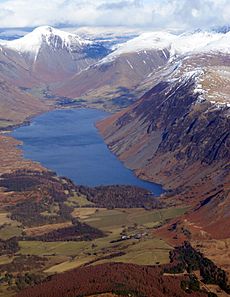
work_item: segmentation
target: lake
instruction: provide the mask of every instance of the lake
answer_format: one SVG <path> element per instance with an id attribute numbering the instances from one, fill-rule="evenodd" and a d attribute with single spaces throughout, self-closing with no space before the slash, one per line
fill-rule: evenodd
<path id="1" fill-rule="evenodd" d="M 65 176 L 73 180 L 77 185 L 96 186 L 101 185 L 120 184 L 133 185 L 145 188 L 157 195 L 161 194 L 163 191 L 161 186 L 156 184 L 144 181 L 136 177 L 131 170 L 127 169 L 110 151 L 104 142 L 102 137 L 95 126 L 95 122 L 108 116 L 108 113 L 94 109 L 74 109 L 72 110 L 57 110 L 45 113 L 33 119 L 30 125 L 20 127 L 14 130 L 10 135 L 24 142 L 22 148 L 24 153 L 24 157 L 39 162 L 46 167 L 56 172 L 58 175 Z"/>

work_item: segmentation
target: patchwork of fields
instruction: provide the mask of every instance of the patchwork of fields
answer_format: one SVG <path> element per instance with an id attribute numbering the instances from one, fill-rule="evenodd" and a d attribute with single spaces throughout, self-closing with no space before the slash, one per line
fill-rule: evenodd
<path id="1" fill-rule="evenodd" d="M 20 171 L 13 174 L 7 174 L 0 180 L 3 192 L 9 199 L 12 195 L 16 202 L 0 209 L 0 279 L 1 283 L 0 292 L 0 297 L 13 296 L 16 291 L 35 284 L 39 283 L 48 276 L 80 267 L 115 262 L 119 262 L 143 265 L 159 265 L 169 263 L 169 251 L 174 248 L 166 243 L 161 237 L 156 235 L 154 230 L 166 224 L 171 220 L 184 214 L 189 208 L 182 208 L 168 207 L 155 202 L 153 197 L 153 204 L 143 205 L 143 207 L 129 208 L 130 201 L 133 192 L 137 203 L 139 193 L 143 201 L 146 194 L 142 189 L 127 187 L 124 197 L 120 198 L 121 190 L 118 186 L 97 188 L 93 189 L 76 187 L 70 180 L 58 177 L 51 172 Z M 102 207 L 99 199 L 100 195 L 107 197 L 112 193 L 112 203 L 120 205 L 124 203 L 124 207 Z"/>
<path id="2" fill-rule="evenodd" d="M 85 223 L 104 232 L 105 236 L 94 240 L 78 241 L 61 241 L 49 242 L 33 240 L 23 240 L 19 241 L 19 248 L 18 252 L 11 256 L 5 255 L 0 256 L 0 270 L 9 269 L 16 273 L 18 262 L 23 261 L 24 257 L 30 258 L 36 256 L 41 260 L 42 265 L 37 267 L 36 262 L 32 265 L 26 266 L 22 270 L 23 273 L 27 272 L 29 266 L 29 272 L 44 275 L 44 276 L 65 271 L 82 266 L 100 264 L 110 262 L 121 262 L 148 265 L 165 264 L 169 262 L 169 252 L 172 248 L 161 239 L 153 235 L 152 229 L 162 225 L 170 219 L 174 218 L 183 214 L 187 208 L 173 208 L 154 210 L 147 210 L 139 208 L 129 209 L 116 209 L 108 210 L 104 208 L 86 207 L 75 207 L 72 213 L 73 217 L 77 218 L 80 222 Z M 43 226 L 30 228 L 25 228 L 19 222 L 9 219 L 9 213 L 1 213 L 0 214 L 0 239 L 4 240 L 19 236 L 23 234 L 35 234 L 48 232 L 51 230 L 60 228 L 63 224 L 71 225 L 71 222 L 56 224 L 48 224 Z M 6 296 L 6 287 L 1 286 L 0 296 Z M 7 291 L 7 295 L 11 296 L 12 291 Z M 78 202 L 82 204 L 83 198 Z"/>

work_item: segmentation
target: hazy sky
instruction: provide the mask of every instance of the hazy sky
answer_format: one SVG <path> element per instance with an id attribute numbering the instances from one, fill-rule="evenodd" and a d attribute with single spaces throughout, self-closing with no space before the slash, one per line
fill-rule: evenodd
<path id="1" fill-rule="evenodd" d="M 230 0 L 0 0 L 0 27 L 23 27 L 28 26 L 51 25 L 65 24 L 79 26 L 117 26 L 142 27 L 157 29 L 173 28 L 186 29 L 202 28 L 220 25 L 230 24 Z"/>

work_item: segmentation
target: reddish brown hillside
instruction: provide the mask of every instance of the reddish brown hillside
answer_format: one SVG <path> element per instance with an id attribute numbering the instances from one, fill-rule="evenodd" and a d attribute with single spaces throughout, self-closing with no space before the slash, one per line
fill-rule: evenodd
<path id="1" fill-rule="evenodd" d="M 120 293 L 124 296 L 130 296 L 167 297 L 180 297 L 188 295 L 180 288 L 180 282 L 185 277 L 177 276 L 163 276 L 161 272 L 162 268 L 147 266 L 141 266 L 129 264 L 116 263 L 104 264 L 96 266 L 80 268 L 66 273 L 54 276 L 50 280 L 39 285 L 25 290 L 16 295 L 16 297 L 66 297 L 87 296 L 98 293 L 115 292 Z M 192 297 L 207 296 L 206 294 L 196 292 L 189 295 Z"/>
<path id="2" fill-rule="evenodd" d="M 48 110 L 47 106 L 37 98 L 22 91 L 18 88 L 7 82 L 0 79 L 0 129 L 2 125 L 3 127 L 12 125 L 20 123 L 24 121 L 28 118 L 41 112 Z"/>
<path id="3" fill-rule="evenodd" d="M 189 218 L 195 223 L 199 225 L 207 232 L 216 238 L 225 238 L 230 236 L 229 228 L 222 228 L 223 224 L 228 227 L 230 218 L 229 184 L 230 180 L 230 128 L 229 107 L 225 106 L 220 108 L 206 100 L 200 100 L 199 94 L 194 92 L 195 84 L 194 77 L 184 77 L 183 79 L 168 81 L 162 81 L 158 83 L 138 101 L 123 113 L 99 123 L 98 127 L 103 135 L 110 149 L 130 168 L 136 171 L 137 175 L 145 179 L 161 183 L 171 191 L 170 195 L 174 203 L 184 203 L 194 205 L 194 211 Z M 215 59 L 213 60 L 216 64 L 224 62 Z"/>
<path id="4" fill-rule="evenodd" d="M 118 100 L 122 98 L 131 101 L 136 98 L 136 87 L 152 72 L 159 67 L 165 64 L 167 60 L 162 51 L 150 50 L 149 51 L 145 51 L 123 54 L 118 56 L 112 60 L 108 59 L 103 60 L 103 62 L 98 63 L 79 73 L 67 80 L 62 84 L 58 84 L 54 86 L 54 93 L 65 97 L 75 98 L 84 96 L 86 98 L 92 100 L 93 98 L 102 99 L 114 99 Z"/>

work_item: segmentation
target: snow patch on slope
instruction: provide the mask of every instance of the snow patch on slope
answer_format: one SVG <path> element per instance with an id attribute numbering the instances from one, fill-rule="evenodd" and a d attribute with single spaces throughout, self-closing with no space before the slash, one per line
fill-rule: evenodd
<path id="1" fill-rule="evenodd" d="M 137 37 L 119 46 L 115 52 L 110 55 L 117 55 L 132 52 L 137 52 L 152 49 L 150 50 L 155 49 L 160 50 L 169 49 L 172 41 L 173 41 L 174 37 L 174 35 L 166 32 L 155 32 L 151 33 L 144 33 Z"/>
<path id="2" fill-rule="evenodd" d="M 214 40 L 207 45 L 206 50 L 207 51 L 211 51 L 211 52 L 215 51 L 216 52 L 225 53 L 229 54 L 230 52 L 230 32 L 229 32 L 225 34 L 219 34 L 217 35 L 221 35 L 219 39 Z"/>

